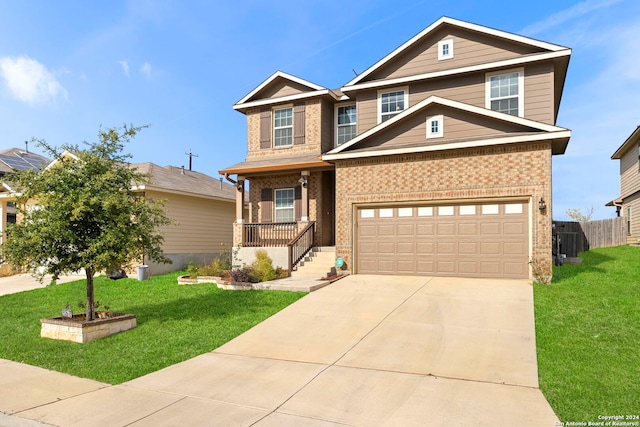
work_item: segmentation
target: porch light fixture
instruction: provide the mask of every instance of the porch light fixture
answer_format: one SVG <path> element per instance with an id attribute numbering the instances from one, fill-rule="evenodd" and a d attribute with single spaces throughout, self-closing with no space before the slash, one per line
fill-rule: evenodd
<path id="1" fill-rule="evenodd" d="M 243 191 L 244 189 L 244 182 L 242 181 L 238 181 L 236 185 L 237 185 L 237 190 L 239 191 Z"/>
<path id="2" fill-rule="evenodd" d="M 299 182 L 303 188 L 306 188 L 307 184 L 307 177 L 308 176 L 304 175 L 300 177 Z"/>
<path id="3" fill-rule="evenodd" d="M 546 211 L 547 206 L 543 198 L 541 197 L 539 201 L 539 210 L 542 212 Z"/>

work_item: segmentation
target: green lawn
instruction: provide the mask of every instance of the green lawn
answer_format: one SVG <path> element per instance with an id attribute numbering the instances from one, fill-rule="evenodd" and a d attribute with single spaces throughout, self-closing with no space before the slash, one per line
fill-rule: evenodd
<path id="1" fill-rule="evenodd" d="M 534 284 L 537 347 L 540 387 L 561 421 L 566 422 L 596 422 L 599 415 L 640 415 L 640 247 L 619 246 L 611 248 L 595 249 L 579 254 L 583 261 L 583 265 L 565 265 L 555 270 L 554 281 L 550 285 Z"/>
<path id="2" fill-rule="evenodd" d="M 0 297 L 0 358 L 7 359 L 112 384 L 118 384 L 215 349 L 302 297 L 307 293 L 275 291 L 224 291 L 211 284 L 177 285 L 177 273 L 157 277 L 141 282 L 134 279 L 110 280 L 104 277 L 95 278 L 95 299 L 109 306 L 111 311 L 137 314 L 137 328 L 106 338 L 83 344 L 40 338 L 40 318 L 58 316 L 67 301 L 78 313 L 77 303 L 86 299 L 86 293 L 84 280 Z"/>

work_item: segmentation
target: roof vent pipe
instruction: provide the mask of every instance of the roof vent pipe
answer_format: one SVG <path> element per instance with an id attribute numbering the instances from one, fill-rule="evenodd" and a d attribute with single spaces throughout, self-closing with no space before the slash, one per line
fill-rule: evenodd
<path id="1" fill-rule="evenodd" d="M 185 175 L 185 167 L 183 164 L 181 167 L 181 174 L 184 175 Z"/>
<path id="2" fill-rule="evenodd" d="M 221 176 L 219 179 L 219 189 L 222 190 L 222 182 L 223 178 Z"/>

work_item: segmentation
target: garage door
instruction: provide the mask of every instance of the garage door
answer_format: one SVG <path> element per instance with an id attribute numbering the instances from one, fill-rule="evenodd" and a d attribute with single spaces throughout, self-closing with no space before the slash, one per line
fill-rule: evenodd
<path id="1" fill-rule="evenodd" d="M 509 203 L 495 203 L 425 206 L 406 206 L 363 208 L 357 210 L 356 271 L 362 274 L 392 274 L 513 278 L 529 278 L 528 268 L 529 254 L 528 247 L 529 235 L 528 204 L 524 202 Z"/>

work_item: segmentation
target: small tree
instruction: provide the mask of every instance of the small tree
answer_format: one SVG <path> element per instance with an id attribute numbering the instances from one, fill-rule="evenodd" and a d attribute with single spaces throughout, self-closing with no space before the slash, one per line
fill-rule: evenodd
<path id="1" fill-rule="evenodd" d="M 145 255 L 154 261 L 166 263 L 170 262 L 163 254 L 161 246 L 163 239 L 157 227 L 169 224 L 162 201 L 146 199 L 142 194 L 133 191 L 132 186 L 148 183 L 148 176 L 139 172 L 125 161 L 132 156 L 122 153 L 123 148 L 143 127 L 125 126 L 121 128 L 100 129 L 97 143 L 86 143 L 83 149 L 76 145 L 63 145 L 60 149 L 50 146 L 43 140 L 35 140 L 56 162 L 42 172 L 28 170 L 16 172 L 9 178 L 18 195 L 16 207 L 20 221 L 8 229 L 9 238 L 2 246 L 2 253 L 11 264 L 25 267 L 42 278 L 45 274 L 51 274 L 55 281 L 60 274 L 74 272 L 84 269 L 86 273 L 87 321 L 95 319 L 93 277 L 95 273 L 118 266 L 125 266 Z"/>
<path id="2" fill-rule="evenodd" d="M 579 208 L 570 208 L 565 212 L 567 216 L 575 221 L 580 222 L 587 222 L 591 220 L 595 211 L 595 207 L 591 206 L 584 214 Z"/>

